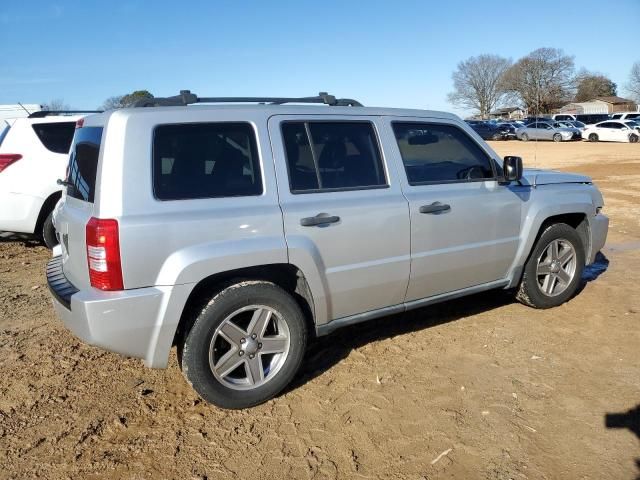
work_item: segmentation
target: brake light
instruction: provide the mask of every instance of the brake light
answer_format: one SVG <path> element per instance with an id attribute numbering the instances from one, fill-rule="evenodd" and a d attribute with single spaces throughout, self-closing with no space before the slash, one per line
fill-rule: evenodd
<path id="1" fill-rule="evenodd" d="M 90 282 L 93 287 L 103 290 L 123 290 L 123 283 L 119 243 L 119 233 L 117 220 L 113 219 L 99 219 L 92 217 L 86 225 L 86 243 Z"/>
<path id="2" fill-rule="evenodd" d="M 76 129 L 82 128 L 84 124 L 84 118 L 81 118 L 77 120 L 75 126 Z"/>
<path id="3" fill-rule="evenodd" d="M 22 154 L 0 154 L 0 173 L 4 170 L 10 165 L 19 160 L 22 158 Z"/>

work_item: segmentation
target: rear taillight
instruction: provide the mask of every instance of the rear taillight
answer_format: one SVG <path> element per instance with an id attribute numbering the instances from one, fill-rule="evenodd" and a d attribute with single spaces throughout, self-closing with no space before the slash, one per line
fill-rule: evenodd
<path id="1" fill-rule="evenodd" d="M 117 220 L 111 219 L 99 219 L 92 217 L 86 225 L 86 243 L 90 282 L 93 287 L 103 290 L 123 290 L 123 283 L 119 243 L 119 233 Z"/>
<path id="2" fill-rule="evenodd" d="M 84 124 L 84 118 L 81 118 L 77 120 L 75 126 L 76 129 L 82 128 Z"/>
<path id="3" fill-rule="evenodd" d="M 19 160 L 22 158 L 22 154 L 0 154 L 0 173 L 10 165 Z"/>

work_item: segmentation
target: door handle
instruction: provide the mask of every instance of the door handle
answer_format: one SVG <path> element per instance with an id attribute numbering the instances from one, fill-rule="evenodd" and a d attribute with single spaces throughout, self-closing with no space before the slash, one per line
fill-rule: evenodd
<path id="1" fill-rule="evenodd" d="M 419 208 L 419 212 L 425 214 L 433 214 L 447 211 L 451 210 L 451 206 L 447 204 L 443 204 L 439 202 L 435 202 L 429 205 L 424 205 Z"/>
<path id="2" fill-rule="evenodd" d="M 300 225 L 306 227 L 323 225 L 327 224 L 336 223 L 340 221 L 340 216 L 330 216 L 325 213 L 321 213 L 312 217 L 305 217 L 300 220 Z"/>

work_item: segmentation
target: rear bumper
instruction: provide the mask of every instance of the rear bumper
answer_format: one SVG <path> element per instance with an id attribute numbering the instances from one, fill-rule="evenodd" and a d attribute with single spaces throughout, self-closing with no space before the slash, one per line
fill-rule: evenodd
<path id="1" fill-rule="evenodd" d="M 190 285 L 152 287 L 112 292 L 107 292 L 92 288 L 78 290 L 66 278 L 62 270 L 62 257 L 56 256 L 47 264 L 47 281 L 52 294 L 54 307 L 58 316 L 69 330 L 86 343 L 127 356 L 143 359 L 146 365 L 153 368 L 165 368 L 184 303 L 190 291 Z"/>
<path id="2" fill-rule="evenodd" d="M 0 230 L 14 232 L 32 234 L 34 231 L 39 214 L 45 199 L 31 195 L 0 191 Z"/>
<path id="3" fill-rule="evenodd" d="M 608 232 L 609 221 L 608 217 L 602 214 L 598 214 L 591 218 L 590 228 L 591 234 L 591 250 L 587 264 L 593 263 L 598 252 L 604 247 Z"/>

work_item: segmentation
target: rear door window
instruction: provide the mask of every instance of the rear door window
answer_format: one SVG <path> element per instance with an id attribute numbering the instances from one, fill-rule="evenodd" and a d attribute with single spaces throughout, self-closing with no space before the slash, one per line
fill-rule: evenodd
<path id="1" fill-rule="evenodd" d="M 96 178 L 97 173 L 99 153 L 103 128 L 101 127 L 85 127 L 76 130 L 70 155 L 67 182 L 67 195 L 84 201 L 93 203 L 94 199 Z"/>
<path id="2" fill-rule="evenodd" d="M 455 182 L 475 181 L 494 178 L 495 176 L 490 158 L 473 139 L 456 126 L 443 124 L 419 123 L 403 123 L 393 122 L 393 128 L 402 158 L 409 184 L 414 185 Z"/>
<path id="3" fill-rule="evenodd" d="M 343 121 L 339 122 L 321 121 L 283 122 L 282 131 L 287 159 L 291 193 L 306 193 L 322 191 L 360 189 L 384 187 L 387 183 L 377 139 L 372 123 L 365 121 Z"/>
<path id="4" fill-rule="evenodd" d="M 261 195 L 263 191 L 261 171 L 254 129 L 249 123 L 233 123 L 205 123 L 161 125 L 155 128 L 153 144 L 153 187 L 156 198 L 160 200 L 171 200 Z"/>
<path id="5" fill-rule="evenodd" d="M 69 153 L 75 130 L 75 121 L 73 122 L 39 123 L 33 124 L 32 127 L 44 147 L 51 152 L 63 154 Z"/>

